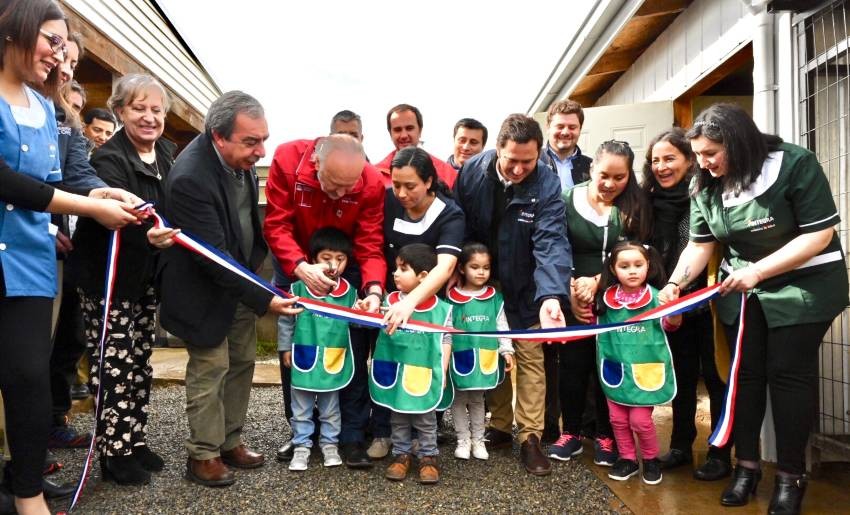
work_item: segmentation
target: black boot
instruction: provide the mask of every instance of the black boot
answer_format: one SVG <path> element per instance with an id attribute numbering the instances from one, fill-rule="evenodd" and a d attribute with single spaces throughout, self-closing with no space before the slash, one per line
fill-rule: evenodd
<path id="1" fill-rule="evenodd" d="M 721 479 L 730 475 L 731 469 L 731 463 L 727 460 L 713 457 L 709 457 L 705 463 L 693 471 L 693 477 L 698 480 L 705 481 L 715 481 Z"/>
<path id="2" fill-rule="evenodd" d="M 149 484 L 151 477 L 150 472 L 144 469 L 132 455 L 127 455 L 123 456 L 101 456 L 100 461 L 103 480 L 114 482 L 120 485 L 140 485 Z"/>
<path id="3" fill-rule="evenodd" d="M 750 495 L 755 495 L 758 483 L 761 478 L 761 470 L 757 469 L 750 469 L 739 465 L 735 467 L 734 477 L 721 496 L 721 504 L 725 506 L 745 506 L 749 501 Z"/>
<path id="4" fill-rule="evenodd" d="M 161 472 L 164 468 L 164 460 L 157 454 L 150 450 L 150 448 L 146 445 L 142 445 L 133 447 L 133 455 L 136 460 L 143 469 L 150 472 Z"/>
<path id="5" fill-rule="evenodd" d="M 791 477 L 784 476 L 777 474 L 775 481 L 775 487 L 768 511 L 769 515 L 792 515 L 799 514 L 801 510 L 801 505 L 807 486 L 807 480 L 805 476 Z"/>

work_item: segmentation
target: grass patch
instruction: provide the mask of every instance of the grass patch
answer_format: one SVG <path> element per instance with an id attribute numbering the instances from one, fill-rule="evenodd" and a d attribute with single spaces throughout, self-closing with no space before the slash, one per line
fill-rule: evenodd
<path id="1" fill-rule="evenodd" d="M 274 342 L 258 340 L 257 343 L 257 350 L 256 352 L 258 360 L 263 360 L 278 357 L 277 342 Z"/>

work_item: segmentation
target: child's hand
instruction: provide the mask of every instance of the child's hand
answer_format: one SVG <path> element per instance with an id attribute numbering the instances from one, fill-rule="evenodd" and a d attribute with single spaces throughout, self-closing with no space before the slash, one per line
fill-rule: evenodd
<path id="1" fill-rule="evenodd" d="M 287 368 L 291 368 L 291 358 L 292 352 L 290 351 L 284 351 L 283 354 L 283 365 Z"/>
<path id="2" fill-rule="evenodd" d="M 504 354 L 503 357 L 505 361 L 505 368 L 503 372 L 508 373 L 513 369 L 514 365 L 514 361 L 513 354 Z"/>

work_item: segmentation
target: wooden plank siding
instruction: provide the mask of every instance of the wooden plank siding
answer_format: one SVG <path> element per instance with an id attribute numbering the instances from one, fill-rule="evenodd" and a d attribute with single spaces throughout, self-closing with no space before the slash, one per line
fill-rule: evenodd
<path id="1" fill-rule="evenodd" d="M 156 76 L 172 94 L 172 109 L 168 119 L 174 130 L 185 134 L 203 131 L 203 119 L 209 104 L 222 93 L 199 63 L 192 58 L 151 4 L 145 0 L 61 0 L 73 28 L 83 36 L 88 56 L 116 75 L 138 72 L 145 72 Z M 98 101 L 105 92 L 95 89 Z"/>
<path id="2" fill-rule="evenodd" d="M 677 99 L 706 78 L 722 63 L 737 53 L 751 42 L 753 30 L 753 19 L 740 0 L 696 0 L 673 21 L 614 84 L 596 101 L 595 106 L 648 102 Z"/>

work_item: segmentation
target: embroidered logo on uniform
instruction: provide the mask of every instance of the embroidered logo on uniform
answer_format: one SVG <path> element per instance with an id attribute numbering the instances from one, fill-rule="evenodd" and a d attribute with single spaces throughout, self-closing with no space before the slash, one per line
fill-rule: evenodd
<path id="1" fill-rule="evenodd" d="M 303 184 L 297 183 L 295 186 L 296 202 L 299 207 L 304 207 L 308 208 L 312 207 L 312 201 L 315 190 L 312 188 Z"/>
<path id="2" fill-rule="evenodd" d="M 761 218 L 747 221 L 747 225 L 751 233 L 752 232 L 757 232 L 769 229 L 775 227 L 774 218 L 775 217 L 769 216 Z"/>
<path id="3" fill-rule="evenodd" d="M 467 315 L 462 317 L 463 322 L 486 322 L 490 320 L 490 317 L 487 315 Z"/>
<path id="4" fill-rule="evenodd" d="M 519 215 L 517 219 L 518 222 L 527 223 L 533 223 L 534 221 L 535 215 L 533 211 L 528 211 L 520 210 Z"/>

